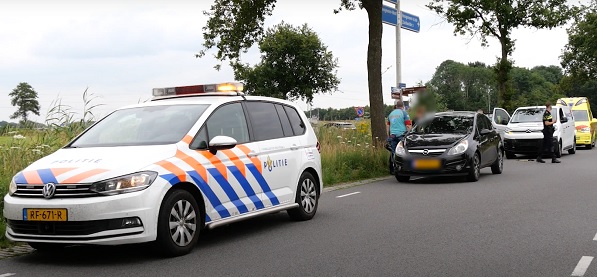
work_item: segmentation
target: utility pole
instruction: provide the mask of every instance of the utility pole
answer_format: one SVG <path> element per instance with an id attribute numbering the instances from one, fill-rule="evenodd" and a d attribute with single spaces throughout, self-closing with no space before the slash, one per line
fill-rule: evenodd
<path id="1" fill-rule="evenodd" d="M 401 0 L 397 0 L 395 6 L 397 13 L 397 25 L 395 29 L 396 29 L 396 88 L 399 88 L 400 94 L 400 101 L 402 102 L 403 100 L 402 89 L 400 85 L 402 81 L 401 62 L 401 32 L 402 22 L 400 4 Z"/>

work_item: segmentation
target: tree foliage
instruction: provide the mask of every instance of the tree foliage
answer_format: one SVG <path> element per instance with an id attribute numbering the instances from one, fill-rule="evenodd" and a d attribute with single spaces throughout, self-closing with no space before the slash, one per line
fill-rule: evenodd
<path id="1" fill-rule="evenodd" d="M 427 6 L 453 24 L 455 34 L 475 36 L 479 37 L 482 46 L 488 46 L 488 38 L 496 38 L 501 44 L 501 54 L 495 67 L 500 106 L 510 109 L 514 107 L 514 96 L 510 81 L 510 74 L 513 68 L 512 63 L 509 59 L 514 50 L 515 41 L 512 37 L 512 30 L 521 27 L 528 27 L 540 29 L 548 28 L 550 29 L 565 24 L 578 10 L 567 5 L 567 0 L 508 0 L 504 1 L 488 0 L 432 0 Z"/>
<path id="2" fill-rule="evenodd" d="M 12 119 L 21 118 L 22 122 L 27 123 L 29 112 L 39 116 L 40 114 L 40 106 L 38 100 L 37 101 L 38 96 L 37 92 L 27 83 L 22 82 L 8 95 L 11 97 L 11 105 L 19 108 L 9 117 Z"/>
<path id="3" fill-rule="evenodd" d="M 337 91 L 340 81 L 336 75 L 338 61 L 321 41 L 316 33 L 306 25 L 295 27 L 282 23 L 267 30 L 259 45 L 261 53 L 261 62 L 253 67 L 243 66 L 236 78 L 245 82 L 245 91 L 251 94 L 273 97 L 291 100 L 302 99 L 312 103 L 314 94 L 332 92 Z"/>
<path id="4" fill-rule="evenodd" d="M 209 17 L 207 24 L 203 29 L 204 33 L 204 49 L 197 54 L 198 58 L 204 56 L 208 49 L 217 48 L 215 58 L 221 61 L 228 61 L 235 71 L 242 70 L 241 54 L 245 52 L 253 45 L 261 40 L 264 34 L 264 20 L 272 14 L 277 0 L 215 0 L 210 10 L 203 13 Z M 381 45 L 382 33 L 382 25 L 381 14 L 383 5 L 382 0 L 340 0 L 340 6 L 335 12 L 342 10 L 353 10 L 361 7 L 367 11 L 369 22 L 369 42 L 367 54 L 367 62 L 369 97 L 370 104 L 372 108 L 371 114 L 373 138 L 380 138 L 380 142 L 386 136 L 385 121 L 383 111 L 383 94 L 382 89 L 381 66 L 382 49 Z M 317 9 L 317 2 L 309 3 Z M 221 65 L 217 65 L 218 70 Z"/>
<path id="5" fill-rule="evenodd" d="M 448 60 L 439 65 L 432 78 L 427 84 L 427 90 L 440 96 L 438 102 L 451 110 L 465 110 L 474 111 L 480 109 L 491 114 L 493 108 L 498 107 L 495 71 L 490 67 L 480 62 L 465 64 Z M 520 106 L 541 105 L 547 101 L 553 101 L 562 96 L 558 92 L 558 86 L 562 77 L 562 70 L 555 66 L 541 66 L 531 69 L 513 67 L 512 72 L 512 79 L 511 83 L 512 89 L 515 93 L 513 100 L 514 106 L 510 110 Z"/>

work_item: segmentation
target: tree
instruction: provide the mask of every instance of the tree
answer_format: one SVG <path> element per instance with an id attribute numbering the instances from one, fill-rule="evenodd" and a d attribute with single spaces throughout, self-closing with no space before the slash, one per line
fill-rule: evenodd
<path id="1" fill-rule="evenodd" d="M 199 52 L 198 57 L 205 55 L 207 49 L 217 48 L 215 58 L 221 61 L 227 60 L 235 71 L 242 70 L 240 59 L 241 52 L 245 52 L 252 46 L 261 39 L 264 34 L 264 21 L 266 17 L 271 15 L 277 0 L 216 0 L 210 10 L 203 13 L 209 17 L 207 24 L 204 28 L 204 40 L 203 45 L 205 49 Z M 381 58 L 382 52 L 381 42 L 382 36 L 382 21 L 381 17 L 383 0 L 340 0 L 340 8 L 333 12 L 338 12 L 343 9 L 350 10 L 361 8 L 367 10 L 369 25 L 369 44 L 367 54 L 367 61 L 369 96 L 371 108 L 372 136 L 375 144 L 382 141 L 387 137 L 386 131 L 382 88 Z M 215 67 L 219 69 L 219 65 Z"/>
<path id="2" fill-rule="evenodd" d="M 566 0 L 508 0 L 504 1 L 490 0 L 431 0 L 427 7 L 444 17 L 450 23 L 454 24 L 454 34 L 479 36 L 482 46 L 487 46 L 489 37 L 496 38 L 501 44 L 501 53 L 495 68 L 499 94 L 499 105 L 510 110 L 514 109 L 513 92 L 510 80 L 513 63 L 509 58 L 514 50 L 514 41 L 512 37 L 512 30 L 521 27 L 530 27 L 539 29 L 552 28 L 563 25 L 577 12 L 576 8 L 569 7 Z"/>
<path id="3" fill-rule="evenodd" d="M 40 106 L 38 100 L 37 101 L 38 96 L 37 92 L 27 83 L 22 82 L 8 95 L 11 97 L 11 106 L 17 106 L 19 109 L 10 116 L 11 119 L 21 118 L 22 123 L 27 123 L 28 119 L 28 114 L 32 113 L 39 116 L 40 114 Z"/>
<path id="4" fill-rule="evenodd" d="M 244 81 L 246 92 L 253 94 L 291 100 L 302 99 L 311 103 L 315 93 L 323 93 L 337 91 L 340 81 L 336 76 L 336 70 L 338 62 L 327 48 L 320 40 L 317 34 L 306 25 L 295 27 L 283 23 L 268 30 L 259 44 L 259 48 L 262 54 L 260 63 L 253 67 L 243 66 L 238 72 L 237 79 Z"/>

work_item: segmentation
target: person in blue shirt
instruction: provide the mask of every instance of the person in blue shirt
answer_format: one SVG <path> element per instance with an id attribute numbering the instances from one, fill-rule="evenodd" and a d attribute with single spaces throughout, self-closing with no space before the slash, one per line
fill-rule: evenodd
<path id="1" fill-rule="evenodd" d="M 402 139 L 407 131 L 411 130 L 411 122 L 410 118 L 408 114 L 404 109 L 404 105 L 401 101 L 397 101 L 394 108 L 395 108 L 388 116 L 387 129 L 389 136 L 388 140 L 391 145 L 392 153 L 395 153 L 396 148 L 398 144 Z M 391 174 L 395 173 L 394 172 L 393 164 L 391 162 L 390 167 Z"/>

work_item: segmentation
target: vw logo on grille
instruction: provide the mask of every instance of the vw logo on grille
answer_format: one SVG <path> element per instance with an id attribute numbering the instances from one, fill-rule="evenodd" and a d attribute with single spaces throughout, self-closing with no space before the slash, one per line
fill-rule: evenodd
<path id="1" fill-rule="evenodd" d="M 429 154 L 429 150 L 428 149 L 424 149 L 422 153 L 425 155 L 428 155 Z"/>
<path id="2" fill-rule="evenodd" d="M 53 183 L 48 183 L 44 185 L 42 189 L 42 194 L 44 197 L 44 198 L 48 199 L 53 197 L 56 191 L 56 185 Z"/>
<path id="3" fill-rule="evenodd" d="M 531 133 L 532 132 L 529 128 L 528 130 L 527 128 L 526 133 Z"/>

